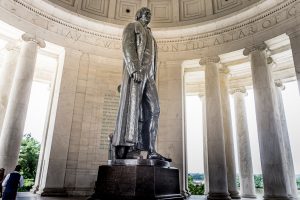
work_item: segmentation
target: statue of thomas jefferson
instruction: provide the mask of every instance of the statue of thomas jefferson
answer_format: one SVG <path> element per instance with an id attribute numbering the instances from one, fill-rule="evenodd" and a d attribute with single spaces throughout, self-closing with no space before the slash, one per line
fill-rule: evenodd
<path id="1" fill-rule="evenodd" d="M 112 144 L 115 148 L 115 155 L 117 159 L 130 159 L 139 158 L 140 151 L 148 151 L 147 159 L 156 159 L 166 161 L 171 161 L 171 159 L 166 158 L 156 152 L 155 144 L 157 135 L 159 114 L 160 112 L 158 95 L 155 80 L 156 82 L 157 62 L 157 45 L 149 27 L 147 27 L 151 19 L 151 13 L 149 9 L 145 7 L 138 10 L 135 17 L 136 21 L 127 25 L 124 30 L 122 46 L 124 56 L 123 80 L 121 88 L 120 102 L 115 131 L 112 140 Z"/>

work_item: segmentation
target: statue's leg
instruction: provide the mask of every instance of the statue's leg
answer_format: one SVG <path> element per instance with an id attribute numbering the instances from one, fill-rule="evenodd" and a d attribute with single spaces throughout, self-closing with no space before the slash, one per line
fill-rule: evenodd
<path id="1" fill-rule="evenodd" d="M 149 144 L 148 151 L 149 153 L 156 152 L 155 145 L 157 135 L 158 125 L 158 121 L 160 112 L 158 95 L 156 86 L 154 81 L 150 80 L 146 83 L 143 99 L 143 105 L 145 113 L 144 114 L 145 117 L 144 122 L 143 132 L 142 133 L 145 138 L 148 137 L 148 146 Z"/>
<path id="2" fill-rule="evenodd" d="M 157 90 L 155 83 L 156 82 L 149 80 L 151 81 L 148 81 L 145 88 L 144 101 L 145 104 L 142 106 L 146 108 L 144 109 L 146 112 L 145 114 L 146 118 L 144 122 L 144 125 L 142 134 L 146 137 L 148 136 L 149 144 L 148 150 L 148 154 L 147 158 L 150 159 L 154 159 L 166 161 L 171 162 L 172 160 L 163 156 L 156 152 L 155 144 L 156 142 L 158 127 L 158 121 L 160 112 L 158 95 Z"/>

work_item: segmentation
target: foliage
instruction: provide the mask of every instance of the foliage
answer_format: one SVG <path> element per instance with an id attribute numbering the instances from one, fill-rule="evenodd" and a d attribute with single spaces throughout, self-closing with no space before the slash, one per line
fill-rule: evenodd
<path id="1" fill-rule="evenodd" d="M 24 186 L 23 187 L 18 189 L 18 192 L 23 192 L 30 191 L 31 187 L 32 188 L 34 184 L 34 179 L 24 179 Z"/>
<path id="2" fill-rule="evenodd" d="M 188 177 L 188 188 L 191 194 L 194 195 L 203 195 L 204 193 L 204 184 L 195 184 L 193 180 L 193 178 L 190 174 Z"/>
<path id="3" fill-rule="evenodd" d="M 296 181 L 297 185 L 297 189 L 300 190 L 300 177 L 297 177 Z"/>
<path id="4" fill-rule="evenodd" d="M 236 181 L 237 187 L 241 187 L 240 180 L 240 179 L 239 175 L 236 175 Z"/>
<path id="5" fill-rule="evenodd" d="M 255 188 L 263 188 L 263 178 L 261 174 L 259 175 L 254 175 L 254 178 Z"/>
<path id="6" fill-rule="evenodd" d="M 21 145 L 19 159 L 18 163 L 20 164 L 22 168 L 21 173 L 23 175 L 24 179 L 24 187 L 19 190 L 25 191 L 29 191 L 33 184 L 34 184 L 34 179 L 36 174 L 37 162 L 38 164 L 40 146 L 39 142 L 32 137 L 30 133 L 29 134 L 25 134 L 22 140 Z"/>
<path id="7" fill-rule="evenodd" d="M 34 139 L 31 135 L 30 132 L 29 134 L 25 134 L 22 141 L 21 146 L 19 158 L 19 161 L 18 161 L 22 168 L 22 174 L 24 177 L 24 179 L 34 179 L 35 177 L 38 160 L 39 156 L 39 152 L 40 146 L 39 142 Z"/>

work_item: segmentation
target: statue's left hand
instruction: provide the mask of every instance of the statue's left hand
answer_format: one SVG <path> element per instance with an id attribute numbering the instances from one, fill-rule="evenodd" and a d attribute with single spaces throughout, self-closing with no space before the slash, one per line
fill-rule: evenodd
<path id="1" fill-rule="evenodd" d="M 132 76 L 132 77 L 134 81 L 139 83 L 140 82 L 142 81 L 142 74 L 141 73 L 137 71 L 138 72 L 134 72 Z"/>

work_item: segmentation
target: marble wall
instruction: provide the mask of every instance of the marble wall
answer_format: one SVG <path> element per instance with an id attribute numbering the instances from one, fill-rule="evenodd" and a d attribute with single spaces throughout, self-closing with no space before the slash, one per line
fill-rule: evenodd
<path id="1" fill-rule="evenodd" d="M 108 138 L 108 135 L 103 137 L 103 133 L 108 134 L 113 131 L 116 114 L 118 94 L 117 87 L 121 83 L 122 66 L 122 62 L 111 63 L 98 56 L 83 53 L 75 50 L 67 49 L 61 76 L 59 78 L 61 81 L 60 88 L 56 90 L 57 106 L 56 112 L 51 120 L 53 120 L 48 130 L 48 135 L 46 147 L 46 153 L 44 157 L 44 168 L 42 171 L 47 178 L 43 178 L 39 193 L 45 194 L 59 191 L 74 195 L 81 195 L 90 194 L 93 190 L 99 165 L 107 163 L 108 155 L 108 147 L 103 138 Z M 112 113 L 104 113 L 104 109 L 111 106 Z M 114 104 L 109 103 L 106 99 L 111 97 L 114 98 Z M 110 123 L 105 117 L 109 117 Z M 111 125 L 107 126 L 107 122 Z"/>

